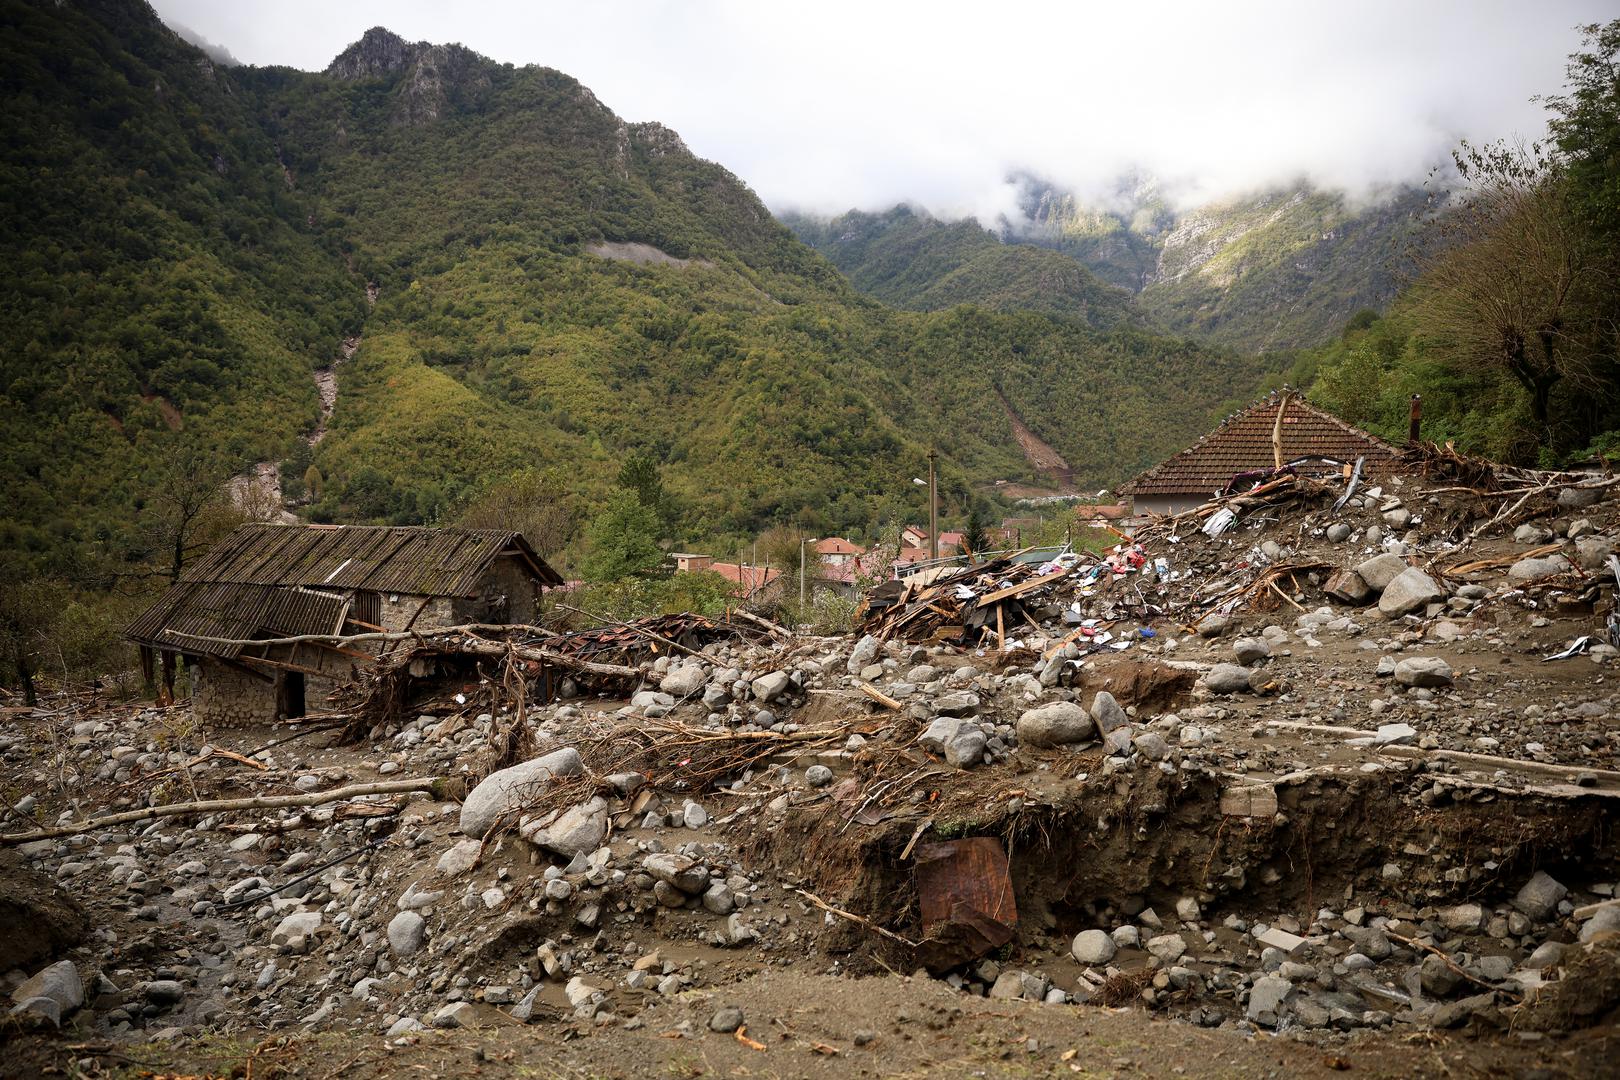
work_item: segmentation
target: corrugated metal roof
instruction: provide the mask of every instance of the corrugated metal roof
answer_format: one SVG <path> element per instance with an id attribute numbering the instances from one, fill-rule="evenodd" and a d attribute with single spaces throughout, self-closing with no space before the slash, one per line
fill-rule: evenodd
<path id="1" fill-rule="evenodd" d="M 183 582 L 172 587 L 124 631 L 127 637 L 139 643 L 164 649 L 233 658 L 240 654 L 244 646 L 202 640 L 198 637 L 240 640 L 260 636 L 284 636 L 339 633 L 349 605 L 344 598 L 303 588 L 227 583 Z"/>
<path id="2" fill-rule="evenodd" d="M 479 530 L 375 526 L 310 526 L 253 523 L 241 527 L 182 575 L 182 581 L 311 587 L 428 596 L 466 597 L 476 594 L 479 578 L 498 555 L 509 551 L 523 559 L 543 585 L 562 585 L 562 578 L 534 553 L 520 533 L 508 530 Z"/>
<path id="3" fill-rule="evenodd" d="M 1172 494 L 1210 495 L 1222 491 L 1235 475 L 1274 467 L 1273 438 L 1280 398 L 1274 395 L 1234 415 L 1199 442 L 1118 488 L 1120 493 L 1141 496 Z M 1296 395 L 1289 395 L 1283 417 L 1280 448 L 1284 462 L 1316 458 L 1344 464 L 1365 456 L 1367 472 L 1376 473 L 1388 468 L 1400 451 L 1374 436 L 1306 403 Z M 1317 461 L 1300 466 L 1299 471 L 1310 475 L 1337 472 L 1339 467 Z"/>

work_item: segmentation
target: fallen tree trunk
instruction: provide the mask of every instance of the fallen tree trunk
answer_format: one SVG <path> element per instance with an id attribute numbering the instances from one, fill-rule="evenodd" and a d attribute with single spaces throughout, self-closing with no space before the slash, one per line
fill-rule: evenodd
<path id="1" fill-rule="evenodd" d="M 623 678 L 640 678 L 641 670 L 627 666 L 591 662 L 543 648 L 487 639 L 465 637 L 479 630 L 532 629 L 524 627 L 503 627 L 486 624 L 471 624 L 429 631 L 378 632 L 349 635 L 301 635 L 262 639 L 234 639 L 191 634 L 172 630 L 164 631 L 170 637 L 240 646 L 289 645 L 303 643 L 331 643 L 388 642 L 415 640 L 424 646 L 441 648 L 445 651 L 459 654 L 498 657 L 512 656 L 604 676 Z M 452 643 L 446 638 L 460 638 Z"/>
<path id="2" fill-rule="evenodd" d="M 324 792 L 278 796 L 260 796 L 169 804 L 113 814 L 70 825 L 42 828 L 31 832 L 0 835 L 0 845 L 12 845 L 78 834 L 108 827 L 161 818 L 232 811 L 316 806 L 361 796 L 415 792 L 426 792 L 445 799 L 442 778 L 417 778 L 353 785 Z"/>

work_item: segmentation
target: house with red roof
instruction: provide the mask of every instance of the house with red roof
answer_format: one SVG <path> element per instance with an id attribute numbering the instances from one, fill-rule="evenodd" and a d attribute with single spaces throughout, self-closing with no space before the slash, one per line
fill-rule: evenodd
<path id="1" fill-rule="evenodd" d="M 840 566 L 848 564 L 865 554 L 865 548 L 841 537 L 816 540 L 812 546 L 826 566 Z"/>
<path id="2" fill-rule="evenodd" d="M 782 571 L 775 567 L 714 561 L 712 556 L 697 553 L 679 552 L 668 556 L 675 563 L 675 573 L 716 572 L 736 585 L 731 594 L 741 601 L 762 600 L 780 592 Z"/>
<path id="3" fill-rule="evenodd" d="M 1191 509 L 1218 495 L 1244 490 L 1276 473 L 1279 451 L 1283 470 L 1314 477 L 1348 474 L 1358 459 L 1364 459 L 1364 475 L 1374 476 L 1389 471 L 1400 453 L 1396 447 L 1305 402 L 1296 392 L 1280 391 L 1233 415 L 1194 445 L 1146 471 L 1118 489 L 1118 494 L 1130 497 L 1135 513 L 1172 514 Z"/>

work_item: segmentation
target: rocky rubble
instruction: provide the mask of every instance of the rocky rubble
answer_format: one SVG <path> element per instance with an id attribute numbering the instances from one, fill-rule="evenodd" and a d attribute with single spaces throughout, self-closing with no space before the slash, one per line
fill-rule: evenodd
<path id="1" fill-rule="evenodd" d="M 262 771 L 203 754 L 212 738 L 250 751 L 268 733 L 174 732 L 174 712 L 123 708 L 0 735 L 0 759 L 26 813 L 68 824 L 99 808 L 181 797 L 152 778 L 184 772 L 204 791 L 315 791 L 386 776 L 445 776 L 467 781 L 463 802 L 384 796 L 297 810 L 149 820 L 20 845 L 21 861 L 90 909 L 89 936 L 14 962 L 5 984 L 18 1017 L 121 1039 L 170 1038 L 209 1029 L 351 1028 L 402 1041 L 427 1028 L 486 1025 L 495 1010 L 521 1022 L 636 1027 L 679 994 L 724 987 L 738 969 L 800 965 L 841 972 L 892 943 L 816 905 L 816 893 L 904 936 L 904 904 L 849 890 L 851 870 L 820 871 L 812 842 L 847 845 L 889 889 L 908 839 L 991 834 L 1035 821 L 1054 852 L 1050 869 L 1028 832 L 1012 850 L 1023 918 L 1003 957 L 981 956 L 944 976 L 960 992 L 1063 1006 L 1136 1003 L 1196 1024 L 1307 1033 L 1313 1038 L 1414 1027 L 1492 1031 L 1620 935 L 1611 809 L 1617 794 L 1614 650 L 1597 632 L 1613 596 L 1571 577 L 1584 554 L 1542 574 L 1516 555 L 1556 538 L 1597 550 L 1620 534 L 1611 502 L 1592 502 L 1483 551 L 1452 552 L 1434 532 L 1449 510 L 1411 478 L 1284 521 L 1244 521 L 1214 538 L 1186 529 L 1166 565 L 1084 576 L 1026 603 L 1039 623 L 1004 652 L 991 644 L 804 637 L 777 646 L 718 641 L 690 655 L 656 657 L 626 698 L 582 692 L 526 710 L 534 757 L 484 777 L 478 767 L 508 715 L 501 708 L 424 711 L 357 747 L 293 741 L 252 754 Z M 1216 605 L 1188 624 L 1145 610 L 1174 593 L 1293 563 L 1317 567 L 1280 578 L 1267 603 Z M 604 740 L 616 724 L 764 747 L 726 775 L 700 776 L 690 749 L 643 763 L 644 748 Z M 1343 838 L 1337 819 L 1372 805 L 1386 834 Z M 1518 842 L 1489 831 L 1491 814 L 1528 821 Z M 711 1032 L 737 1031 L 742 1010 L 713 1012 Z M 1566 660 L 1542 660 L 1584 634 L 1595 640 Z M 1308 849 L 1337 864 L 1298 869 Z M 1469 559 L 1492 562 L 1482 571 L 1449 572 Z"/>

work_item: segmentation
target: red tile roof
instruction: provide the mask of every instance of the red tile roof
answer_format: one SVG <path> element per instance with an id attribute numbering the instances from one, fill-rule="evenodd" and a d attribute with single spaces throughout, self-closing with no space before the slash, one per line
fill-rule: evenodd
<path id="1" fill-rule="evenodd" d="M 1274 395 L 1228 418 L 1223 424 L 1194 445 L 1118 488 L 1120 493 L 1136 496 L 1174 494 L 1213 494 L 1224 490 L 1234 476 L 1246 472 L 1271 469 L 1275 464 L 1272 440 L 1280 398 Z M 1387 469 L 1399 453 L 1395 447 L 1310 405 L 1296 395 L 1289 395 L 1282 423 L 1281 448 L 1284 464 L 1310 459 L 1298 467 L 1300 472 L 1318 476 L 1341 471 L 1338 465 L 1324 464 L 1320 459 L 1349 464 L 1365 455 L 1367 472 L 1374 473 Z"/>
<path id="2" fill-rule="evenodd" d="M 738 583 L 739 587 L 734 594 L 746 597 L 751 595 L 763 587 L 781 576 L 781 569 L 750 564 L 746 565 L 716 562 L 707 568 L 734 582 Z"/>
<path id="3" fill-rule="evenodd" d="M 818 554 L 827 555 L 857 555 L 864 554 L 865 549 L 843 538 L 836 537 L 819 540 L 814 543 L 814 549 Z"/>

